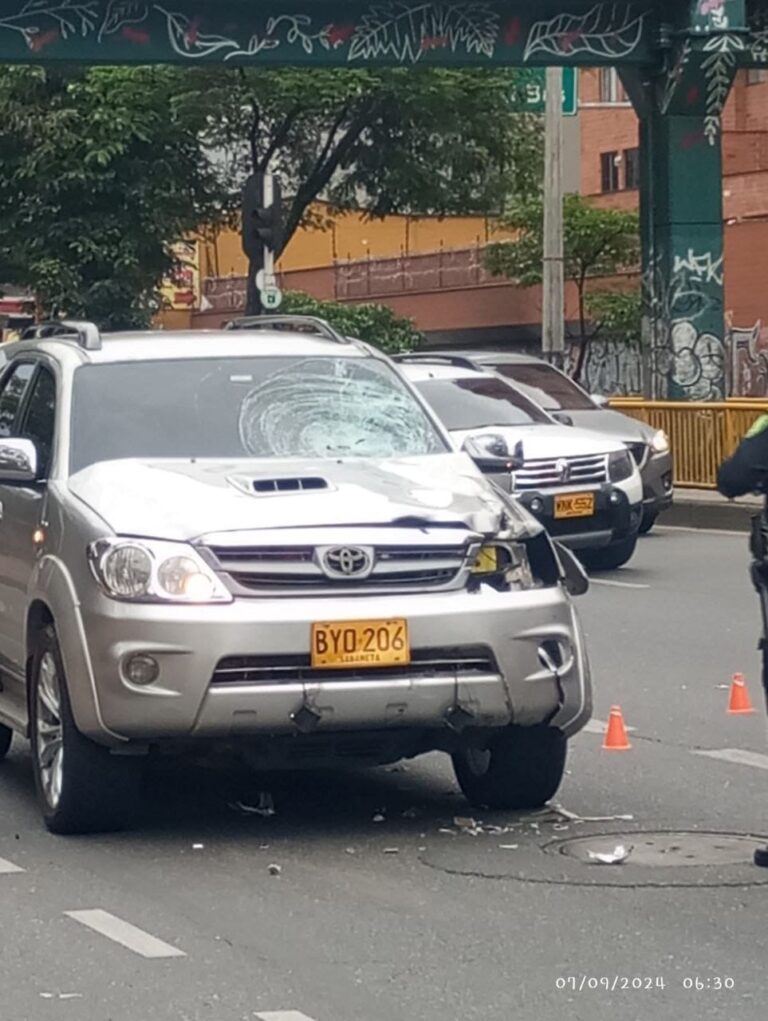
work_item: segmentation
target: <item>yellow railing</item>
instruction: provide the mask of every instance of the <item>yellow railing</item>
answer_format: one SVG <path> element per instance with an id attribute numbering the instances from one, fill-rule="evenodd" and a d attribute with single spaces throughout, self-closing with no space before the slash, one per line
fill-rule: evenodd
<path id="1" fill-rule="evenodd" d="M 611 407 L 666 432 L 670 439 L 674 460 L 675 485 L 684 488 L 715 488 L 718 465 L 733 452 L 741 439 L 759 416 L 768 412 L 768 400 L 736 399 L 717 403 L 646 401 L 639 398 L 617 398 L 610 401 Z"/>

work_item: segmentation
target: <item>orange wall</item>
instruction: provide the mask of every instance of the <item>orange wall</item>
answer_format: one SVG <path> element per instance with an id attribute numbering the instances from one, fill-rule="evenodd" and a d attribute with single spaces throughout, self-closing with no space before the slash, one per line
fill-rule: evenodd
<path id="1" fill-rule="evenodd" d="M 491 227 L 487 219 L 476 217 L 417 218 L 393 216 L 377 221 L 368 221 L 358 212 L 337 215 L 328 230 L 301 228 L 294 236 L 280 262 L 282 272 L 332 265 L 334 261 L 372 257 L 390 257 L 438 250 L 441 246 L 447 248 L 466 248 L 485 243 L 489 239 Z M 239 232 L 223 231 L 214 243 L 202 243 L 201 277 L 243 276 L 248 269 L 242 252 Z M 329 215 L 324 206 L 317 209 L 322 216 Z"/>

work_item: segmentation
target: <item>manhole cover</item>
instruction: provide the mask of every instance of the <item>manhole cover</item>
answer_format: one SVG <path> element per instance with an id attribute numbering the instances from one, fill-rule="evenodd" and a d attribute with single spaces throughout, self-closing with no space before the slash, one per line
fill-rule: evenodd
<path id="1" fill-rule="evenodd" d="M 691 867 L 741 865 L 751 860 L 759 841 L 742 835 L 722 833 L 679 831 L 655 832 L 651 831 L 576 838 L 550 844 L 546 850 L 571 857 L 597 868 L 593 854 L 612 854 L 619 845 L 631 850 L 626 863 L 636 867 Z"/>

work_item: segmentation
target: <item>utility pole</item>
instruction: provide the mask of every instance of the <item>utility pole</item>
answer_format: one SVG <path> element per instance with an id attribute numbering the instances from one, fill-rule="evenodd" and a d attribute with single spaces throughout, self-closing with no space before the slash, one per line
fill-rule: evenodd
<path id="1" fill-rule="evenodd" d="M 564 306 L 563 211 L 563 136 L 562 113 L 563 95 L 562 68 L 547 68 L 546 77 L 545 151 L 544 210 L 542 347 L 544 358 L 559 366 L 563 365 L 565 348 L 564 335 L 565 310 Z"/>
<path id="2" fill-rule="evenodd" d="M 258 315 L 262 309 L 275 310 L 281 306 L 282 298 L 274 272 L 276 254 L 282 247 L 283 226 L 282 221 L 282 197 L 278 181 L 269 173 L 258 173 L 250 176 L 246 181 L 243 194 L 242 225 L 242 239 L 243 249 L 249 260 L 249 269 L 246 308 L 246 315 Z"/>

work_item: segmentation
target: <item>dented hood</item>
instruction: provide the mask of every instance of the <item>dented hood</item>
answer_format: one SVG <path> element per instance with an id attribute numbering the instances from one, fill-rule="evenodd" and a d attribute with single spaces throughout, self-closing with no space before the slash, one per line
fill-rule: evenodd
<path id="1" fill-rule="evenodd" d="M 324 526 L 384 525 L 406 518 L 461 525 L 482 535 L 499 532 L 505 512 L 510 518 L 510 508 L 463 453 L 448 453 L 423 457 L 383 460 L 256 460 L 224 461 L 120 460 L 94 464 L 69 478 L 69 491 L 103 519 L 115 534 L 189 541 L 213 532 Z M 257 480 L 307 478 L 324 480 L 324 488 L 301 491 L 257 493 L 252 483 Z M 518 524 L 525 527 L 528 516 L 520 510 Z"/>

